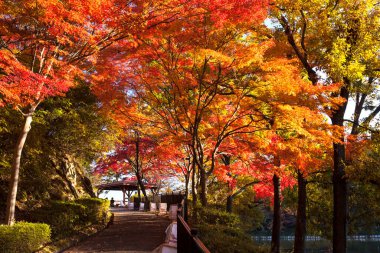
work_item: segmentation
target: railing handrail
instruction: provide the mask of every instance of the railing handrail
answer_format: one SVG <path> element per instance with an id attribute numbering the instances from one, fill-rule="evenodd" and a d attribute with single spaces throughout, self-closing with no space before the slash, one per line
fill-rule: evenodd
<path id="1" fill-rule="evenodd" d="M 177 238 L 177 248 L 179 253 L 184 253 L 180 250 L 183 249 L 180 244 L 179 246 L 178 243 L 179 243 L 183 241 L 178 237 L 182 236 L 178 233 L 181 229 L 180 228 L 181 225 L 184 228 L 186 233 L 189 238 L 190 236 L 194 246 L 195 243 L 195 245 L 198 253 L 211 253 L 203 243 L 198 237 L 197 234 L 197 230 L 193 229 L 191 229 L 187 222 L 186 222 L 182 216 L 182 208 L 178 208 L 177 218 L 177 234 L 178 232 Z M 190 247 L 189 249 L 185 249 L 186 251 L 184 252 L 196 253 Z"/>

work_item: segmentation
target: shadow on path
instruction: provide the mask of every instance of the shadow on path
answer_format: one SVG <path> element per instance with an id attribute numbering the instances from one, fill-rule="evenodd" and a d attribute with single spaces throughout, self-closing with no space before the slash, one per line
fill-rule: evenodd
<path id="1" fill-rule="evenodd" d="M 64 252 L 68 253 L 81 252 L 126 252 L 130 253 L 134 252 L 138 253 L 145 252 L 150 252 L 164 242 L 165 238 L 165 229 L 171 223 L 167 216 L 158 216 L 152 213 L 128 211 L 126 209 L 116 208 L 111 210 L 114 214 L 114 223 L 108 228 L 78 244 L 77 246 L 70 248 Z"/>

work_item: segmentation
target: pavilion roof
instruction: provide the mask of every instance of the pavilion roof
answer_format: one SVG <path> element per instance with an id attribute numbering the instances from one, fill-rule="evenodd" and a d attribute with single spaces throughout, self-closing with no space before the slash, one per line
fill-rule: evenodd
<path id="1" fill-rule="evenodd" d="M 122 190 L 133 191 L 138 189 L 138 182 L 137 180 L 123 179 L 125 180 L 108 183 L 97 185 L 98 190 Z M 149 183 L 144 183 L 145 188 L 148 189 L 157 189 L 157 185 Z"/>

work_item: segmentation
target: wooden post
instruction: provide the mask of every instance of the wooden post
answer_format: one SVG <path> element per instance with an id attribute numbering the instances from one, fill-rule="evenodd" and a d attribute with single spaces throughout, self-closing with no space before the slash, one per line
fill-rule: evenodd
<path id="1" fill-rule="evenodd" d="M 123 198 L 123 205 L 126 206 L 125 200 L 125 196 L 126 190 L 125 188 L 122 188 Z"/>
<path id="2" fill-rule="evenodd" d="M 128 201 L 129 203 L 130 201 L 130 199 L 133 191 L 129 190 L 127 191 Z"/>

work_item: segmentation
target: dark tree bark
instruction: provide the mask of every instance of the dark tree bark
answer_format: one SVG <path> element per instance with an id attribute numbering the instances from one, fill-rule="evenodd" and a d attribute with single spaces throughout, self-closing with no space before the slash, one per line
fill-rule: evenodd
<path id="1" fill-rule="evenodd" d="M 297 209 L 296 226 L 295 234 L 294 249 L 294 253 L 304 253 L 305 249 L 306 224 L 306 206 L 307 192 L 306 190 L 307 182 L 300 171 L 297 172 L 298 182 L 298 205 Z"/>
<path id="2" fill-rule="evenodd" d="M 202 206 L 207 206 L 207 176 L 205 171 L 204 168 L 199 168 L 200 172 L 200 198 Z"/>
<path id="3" fill-rule="evenodd" d="M 228 194 L 226 202 L 226 212 L 231 213 L 232 213 L 233 199 L 233 191 L 232 191 L 230 183 L 228 183 Z M 231 162 L 231 156 L 229 155 L 224 155 L 226 154 L 222 155 L 222 160 L 224 164 L 224 165 L 229 166 Z M 229 176 L 231 176 L 230 173 Z"/>
<path id="4" fill-rule="evenodd" d="M 226 212 L 231 213 L 232 213 L 233 200 L 233 196 L 231 195 L 230 194 L 227 198 L 226 207 Z"/>
<path id="5" fill-rule="evenodd" d="M 192 165 L 191 164 L 192 168 L 192 185 L 191 183 L 192 191 L 192 195 L 193 207 L 195 207 L 197 203 L 196 185 L 196 173 L 195 158 L 193 158 Z"/>
<path id="6" fill-rule="evenodd" d="M 147 196 L 144 183 L 143 184 L 143 179 L 141 171 L 140 155 L 140 136 L 138 132 L 136 132 L 135 148 L 136 148 L 135 167 L 135 173 L 138 183 L 139 187 L 138 188 L 138 197 L 141 201 L 141 197 L 140 190 L 141 190 L 146 200 L 147 198 Z"/>
<path id="7" fill-rule="evenodd" d="M 333 253 L 346 253 L 346 240 L 347 230 L 346 226 L 347 222 L 347 207 L 348 203 L 347 192 L 347 184 L 345 176 L 345 167 L 344 163 L 345 159 L 345 154 L 344 156 L 345 149 L 344 145 L 340 144 L 334 144 L 334 160 L 333 183 L 333 197 L 334 201 L 333 218 Z"/>
<path id="8" fill-rule="evenodd" d="M 142 178 L 140 174 L 141 173 L 136 173 L 136 175 L 138 182 L 139 186 L 138 190 L 139 188 L 138 194 L 139 192 L 139 199 L 140 197 L 140 189 L 141 191 L 146 199 L 147 199 L 147 196 L 145 186 L 142 180 Z"/>
<path id="9" fill-rule="evenodd" d="M 271 249 L 271 253 L 279 253 L 280 251 L 280 237 L 281 223 L 280 202 L 280 179 L 276 174 L 273 176 L 274 198 L 274 208 L 273 219 L 272 232 Z"/>
<path id="10" fill-rule="evenodd" d="M 334 153 L 333 157 L 334 161 L 333 180 L 333 200 L 334 204 L 333 211 L 333 253 L 345 253 L 347 249 L 346 245 L 347 229 L 348 204 L 347 187 L 347 183 L 345 173 L 345 165 L 346 161 L 345 150 L 345 145 L 338 143 L 333 144 Z M 346 110 L 347 102 L 344 102 L 334 113 L 332 117 L 332 124 L 338 126 L 343 126 L 344 118 L 344 114 Z M 348 102 L 349 92 L 347 88 L 348 83 L 347 85 L 341 88 L 339 96 L 346 99 Z M 343 136 L 341 140 L 343 144 L 344 143 Z"/>

